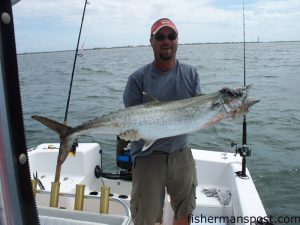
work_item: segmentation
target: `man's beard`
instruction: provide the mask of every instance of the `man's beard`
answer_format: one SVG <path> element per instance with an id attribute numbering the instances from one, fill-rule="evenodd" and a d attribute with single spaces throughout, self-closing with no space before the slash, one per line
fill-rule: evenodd
<path id="1" fill-rule="evenodd" d="M 165 61 L 168 61 L 172 59 L 173 55 L 168 55 L 160 54 L 160 58 Z"/>
<path id="2" fill-rule="evenodd" d="M 165 45 L 158 46 L 154 45 L 153 48 L 154 53 L 156 60 L 160 60 L 160 61 L 168 63 L 168 62 L 172 61 L 175 57 L 177 49 L 177 45 L 169 44 L 163 44 Z"/>
<path id="3" fill-rule="evenodd" d="M 160 59 L 165 60 L 163 61 L 168 61 L 172 59 L 173 57 L 174 48 L 172 47 L 166 52 L 164 52 L 164 50 L 159 52 Z M 169 50 L 171 50 L 170 52 L 169 54 Z"/>

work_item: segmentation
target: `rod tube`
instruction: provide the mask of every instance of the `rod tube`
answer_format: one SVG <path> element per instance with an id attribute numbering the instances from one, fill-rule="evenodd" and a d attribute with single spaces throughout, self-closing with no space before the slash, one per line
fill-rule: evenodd
<path id="1" fill-rule="evenodd" d="M 34 180 L 31 180 L 32 185 L 32 189 L 34 198 L 36 197 L 37 185 L 38 182 L 37 179 L 32 179 Z"/>
<path id="2" fill-rule="evenodd" d="M 107 214 L 108 214 L 109 206 L 109 201 L 110 187 L 103 185 L 105 186 L 101 186 L 101 192 L 100 209 L 100 213 Z"/>
<path id="3" fill-rule="evenodd" d="M 84 195 L 85 185 L 83 184 L 76 184 L 75 202 L 74 206 L 74 210 L 76 210 L 83 211 L 84 201 Z"/>
<path id="4" fill-rule="evenodd" d="M 60 183 L 58 182 L 51 182 L 51 187 L 50 202 L 49 206 L 51 207 L 58 208 L 59 196 Z"/>

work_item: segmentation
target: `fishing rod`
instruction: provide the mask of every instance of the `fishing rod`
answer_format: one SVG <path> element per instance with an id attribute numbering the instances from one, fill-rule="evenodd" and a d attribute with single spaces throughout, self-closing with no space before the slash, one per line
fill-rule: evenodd
<path id="1" fill-rule="evenodd" d="M 251 155 L 251 150 L 247 144 L 247 128 L 246 115 L 244 115 L 243 118 L 242 140 L 242 146 L 238 147 L 237 143 L 232 142 L 231 145 L 233 147 L 235 146 L 236 150 L 235 148 L 236 155 L 238 152 L 242 158 L 242 169 L 241 171 L 237 171 L 236 173 L 239 177 L 243 179 L 247 179 L 249 178 L 247 174 L 246 173 L 246 157 Z M 246 52 L 245 29 L 245 21 L 244 4 L 244 0 L 243 2 L 243 57 L 244 77 L 243 75 L 244 81 L 244 87 L 246 87 Z"/>
<path id="2" fill-rule="evenodd" d="M 245 32 L 245 21 L 244 4 L 244 0 L 243 2 L 243 56 L 244 78 L 244 87 L 246 87 L 246 49 Z M 247 128 L 246 115 L 244 115 L 243 118 L 243 127 L 242 140 L 242 144 L 245 145 L 247 144 Z"/>
<path id="3" fill-rule="evenodd" d="M 85 0 L 84 10 L 83 11 L 81 23 L 77 44 L 73 66 L 71 78 L 69 90 L 68 96 L 65 113 L 64 122 L 63 122 L 66 126 L 67 124 L 67 119 L 69 107 L 71 93 L 73 81 L 74 74 L 75 70 L 76 62 L 78 54 L 78 51 L 80 40 L 82 28 L 86 7 L 89 1 Z M 58 183 L 60 179 L 62 163 L 59 163 L 59 154 L 58 156 L 56 168 L 55 175 L 55 182 L 57 182 Z M 75 141 L 72 146 L 70 151 L 74 154 L 77 146 L 77 141 Z"/>
<path id="4" fill-rule="evenodd" d="M 86 9 L 86 5 L 90 3 L 86 0 L 85 1 L 85 3 L 82 16 L 81 24 L 80 28 L 79 33 L 77 44 L 76 50 L 75 52 L 75 56 L 73 64 L 71 79 L 70 84 L 68 96 L 66 107 L 64 120 L 64 124 L 67 124 L 67 119 L 69 107 L 70 99 L 72 88 L 73 80 L 76 64 L 77 59 L 78 55 L 78 51 L 81 35 L 82 28 L 85 14 Z"/>

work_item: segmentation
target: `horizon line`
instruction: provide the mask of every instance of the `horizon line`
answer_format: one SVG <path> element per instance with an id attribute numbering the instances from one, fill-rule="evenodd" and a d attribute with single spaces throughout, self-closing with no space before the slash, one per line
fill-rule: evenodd
<path id="1" fill-rule="evenodd" d="M 121 46 L 103 47 L 96 47 L 83 49 L 86 50 L 91 50 L 110 49 L 131 48 L 148 47 L 150 47 L 150 44 L 146 45 L 140 44 L 142 45 L 127 45 Z M 228 41 L 226 42 L 204 42 L 186 43 L 181 43 L 177 45 L 192 45 L 211 44 L 240 44 L 245 42 L 241 42 L 243 41 L 233 42 Z M 45 53 L 66 52 L 71 51 L 76 51 L 75 49 L 71 49 L 67 50 L 68 49 L 64 50 L 61 50 L 45 51 L 27 52 L 17 53 L 17 55 L 38 54 Z M 268 43 L 287 42 L 300 42 L 300 40 L 291 40 L 289 41 L 247 41 L 244 43 Z"/>

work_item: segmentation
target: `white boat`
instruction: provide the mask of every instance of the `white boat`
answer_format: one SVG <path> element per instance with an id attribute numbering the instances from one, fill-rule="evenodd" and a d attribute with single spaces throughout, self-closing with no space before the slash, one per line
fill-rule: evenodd
<path id="1" fill-rule="evenodd" d="M 59 224 L 66 220 L 72 224 L 117 224 L 123 225 L 131 223 L 129 204 L 130 206 L 131 180 L 114 179 L 100 178 L 95 172 L 101 165 L 101 161 L 100 146 L 95 143 L 79 143 L 75 157 L 68 157 L 63 165 L 61 173 L 60 190 L 58 208 L 49 207 L 51 187 L 51 183 L 54 179 L 55 169 L 59 145 L 58 143 L 47 143 L 40 145 L 33 149 L 29 150 L 29 154 L 30 168 L 32 173 L 37 173 L 38 177 L 46 190 L 41 190 L 37 187 L 36 197 L 36 201 L 39 211 L 39 216 L 42 224 L 49 224 L 49 221 L 54 221 L 50 224 Z M 266 218 L 266 213 L 260 198 L 255 187 L 249 171 L 246 169 L 247 177 L 241 177 L 236 174 L 242 167 L 242 158 L 239 154 L 193 149 L 193 155 L 196 162 L 198 185 L 196 189 L 196 207 L 193 213 L 190 217 L 191 224 L 248 224 L 260 218 Z M 100 188 L 102 185 L 109 186 L 111 195 L 109 205 L 109 210 L 108 214 L 100 214 L 99 211 L 101 195 Z M 74 210 L 75 194 L 76 184 L 84 184 L 85 186 L 83 211 Z M 163 221 L 164 225 L 172 224 L 173 213 L 168 195 L 166 194 Z M 207 192 L 212 195 L 208 197 Z"/>
<path id="2" fill-rule="evenodd" d="M 1 53 L 0 100 L 1 104 L 0 113 L 0 191 L 0 224 L 37 224 L 36 212 L 33 201 L 28 168 L 28 161 L 31 175 L 35 174 L 44 190 L 37 189 L 34 193 L 40 222 L 41 225 L 75 224 L 88 225 L 122 225 L 131 224 L 130 202 L 131 180 L 101 178 L 101 156 L 99 143 L 79 143 L 75 157 L 68 157 L 62 167 L 57 207 L 50 207 L 51 182 L 53 182 L 59 145 L 58 143 L 46 143 L 29 150 L 28 154 L 29 160 L 27 160 L 27 151 L 25 147 L 24 131 L 22 125 L 21 104 L 19 91 L 16 56 L 12 54 L 15 50 L 13 39 L 13 28 L 11 22 L 11 9 L 1 15 Z M 242 158 L 239 154 L 193 149 L 193 155 L 196 162 L 198 185 L 196 191 L 196 207 L 193 213 L 189 218 L 191 224 L 249 224 L 261 218 L 266 218 L 266 213 L 249 172 L 245 167 L 243 171 L 247 176 L 238 176 L 237 172 L 242 169 Z M 110 187 L 109 210 L 107 214 L 99 213 L 101 194 L 99 188 L 104 185 Z M 74 209 L 76 184 L 85 184 L 83 211 Z M 163 219 L 163 225 L 172 224 L 173 213 L 168 195 L 166 195 Z M 10 8 L 9 1 L 1 1 L 1 6 L 5 4 L 5 10 Z M 243 153 L 246 148 L 241 147 Z"/>

